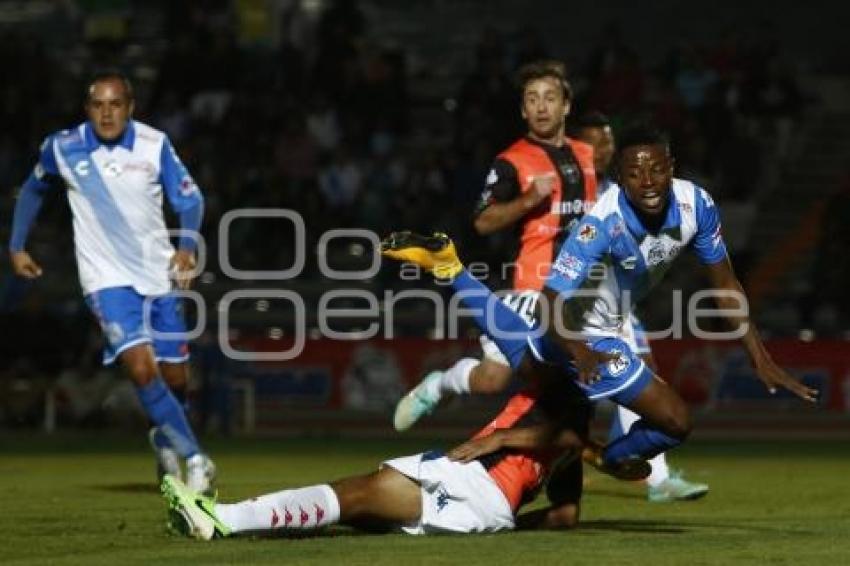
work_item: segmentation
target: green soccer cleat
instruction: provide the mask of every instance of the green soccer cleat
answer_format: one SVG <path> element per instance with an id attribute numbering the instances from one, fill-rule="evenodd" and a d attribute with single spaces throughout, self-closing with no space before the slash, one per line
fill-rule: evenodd
<path id="1" fill-rule="evenodd" d="M 419 235 L 409 231 L 403 231 L 392 233 L 380 243 L 382 255 L 398 260 L 412 263 L 431 273 L 436 277 L 442 279 L 451 279 L 464 269 L 458 257 L 453 243 L 447 235 L 442 233 L 435 233 L 430 236 Z"/>
<path id="2" fill-rule="evenodd" d="M 398 402 L 395 410 L 393 422 L 396 431 L 401 432 L 406 431 L 423 416 L 433 412 L 440 400 L 440 396 L 430 392 L 438 388 L 428 387 L 433 381 L 441 379 L 443 371 L 432 371 L 424 377 L 422 381 Z"/>
<path id="3" fill-rule="evenodd" d="M 183 482 L 171 475 L 165 475 L 161 485 L 161 491 L 168 504 L 169 510 L 168 526 L 171 531 L 193 538 L 204 540 L 227 537 L 231 534 L 231 529 L 219 520 L 214 511 L 215 505 L 214 499 L 195 492 L 189 489 Z"/>
<path id="4" fill-rule="evenodd" d="M 650 486 L 648 489 L 648 500 L 652 502 L 666 502 L 690 500 L 695 500 L 703 497 L 709 492 L 709 486 L 706 484 L 696 483 L 687 481 L 682 478 L 681 472 L 671 472 L 670 476 L 657 486 Z"/>

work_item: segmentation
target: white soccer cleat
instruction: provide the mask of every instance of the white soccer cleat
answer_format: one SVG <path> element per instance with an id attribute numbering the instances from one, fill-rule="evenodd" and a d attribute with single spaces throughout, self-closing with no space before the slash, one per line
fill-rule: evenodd
<path id="1" fill-rule="evenodd" d="M 428 386 L 432 381 L 442 379 L 443 371 L 436 370 L 426 375 L 421 382 L 398 402 L 394 415 L 394 428 L 400 432 L 406 431 L 423 416 L 433 412 L 440 400 L 439 394 L 435 395 L 430 391 L 439 391 L 437 387 Z"/>
<path id="2" fill-rule="evenodd" d="M 192 456 L 186 460 L 186 466 L 187 470 L 186 477 L 186 484 L 189 489 L 195 492 L 203 494 L 211 494 L 213 491 L 213 485 L 216 474 L 216 467 L 212 460 L 204 454 L 199 453 Z"/>
<path id="3" fill-rule="evenodd" d="M 171 447 L 159 447 L 155 442 L 155 437 L 158 431 L 158 427 L 152 427 L 149 431 L 149 442 L 156 456 L 157 464 L 157 479 L 160 483 L 165 475 L 170 475 L 181 480 L 182 474 L 180 463 L 180 458 L 177 452 Z"/>

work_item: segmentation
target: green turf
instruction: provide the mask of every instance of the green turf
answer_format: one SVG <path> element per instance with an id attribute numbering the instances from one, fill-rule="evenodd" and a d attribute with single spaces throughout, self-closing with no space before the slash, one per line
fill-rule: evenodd
<path id="1" fill-rule="evenodd" d="M 238 539 L 205 543 L 166 535 L 164 506 L 152 482 L 152 460 L 142 439 L 78 435 L 51 439 L 2 436 L 0 440 L 0 564 L 281 564 L 357 564 L 405 566 L 416 564 L 655 564 L 845 564 L 850 558 L 850 500 L 847 484 L 850 467 L 850 451 L 845 443 L 693 443 L 672 456 L 674 464 L 685 468 L 690 478 L 711 483 L 711 493 L 702 501 L 671 504 L 646 503 L 644 488 L 591 474 L 585 493 L 582 527 L 570 533 L 536 532 L 476 536 L 410 537 L 399 535 L 361 535 L 342 529 L 329 536 L 301 539 Z M 370 470 L 383 458 L 420 451 L 431 443 L 401 441 L 311 440 L 230 440 L 210 443 L 219 466 L 221 498 L 228 501 L 288 486 L 313 483 Z"/>

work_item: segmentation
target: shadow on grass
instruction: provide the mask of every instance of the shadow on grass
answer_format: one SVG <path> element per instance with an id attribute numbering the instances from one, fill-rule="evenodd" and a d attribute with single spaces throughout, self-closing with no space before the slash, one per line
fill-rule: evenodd
<path id="1" fill-rule="evenodd" d="M 159 486 L 152 482 L 131 482 L 127 483 L 117 484 L 95 485 L 89 486 L 89 488 L 97 491 L 101 491 L 113 493 L 160 493 L 160 489 Z"/>
<path id="2" fill-rule="evenodd" d="M 781 533 L 787 535 L 808 535 L 817 534 L 816 532 L 804 529 L 758 525 L 746 520 L 717 522 L 701 521 L 697 522 L 689 521 L 678 521 L 634 520 L 630 519 L 622 520 L 604 520 L 596 520 L 582 521 L 578 528 L 582 530 L 588 530 L 669 534 L 683 534 L 701 530 L 738 531 L 753 533 Z M 754 521 L 765 522 L 764 518 L 752 520 Z"/>

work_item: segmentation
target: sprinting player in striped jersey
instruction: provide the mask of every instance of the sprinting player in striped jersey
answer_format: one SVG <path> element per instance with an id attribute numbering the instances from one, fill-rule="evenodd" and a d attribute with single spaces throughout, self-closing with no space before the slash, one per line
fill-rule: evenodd
<path id="1" fill-rule="evenodd" d="M 110 364 L 119 359 L 135 385 L 140 402 L 154 426 L 149 437 L 157 455 L 159 474 L 180 474 L 180 457 L 186 462 L 188 483 L 200 492 L 210 489 L 215 472 L 213 462 L 203 453 L 188 422 L 181 400 L 185 394 L 189 354 L 181 299 L 172 292 L 175 278 L 178 287 L 187 289 L 194 275 L 196 239 L 203 215 L 202 194 L 165 134 L 132 118 L 134 99 L 131 82 L 122 73 L 110 71 L 96 75 L 88 84 L 85 105 L 88 120 L 72 128 L 49 135 L 43 143 L 35 169 L 23 185 L 15 208 L 9 248 L 13 270 L 19 276 L 32 279 L 42 276 L 42 268 L 25 249 L 27 237 L 47 192 L 64 188 L 72 214 L 75 250 L 81 288 L 86 302 L 100 324 L 106 340 L 103 363 Z M 172 247 L 163 217 L 163 194 L 178 215 L 182 232 L 177 251 Z"/>

